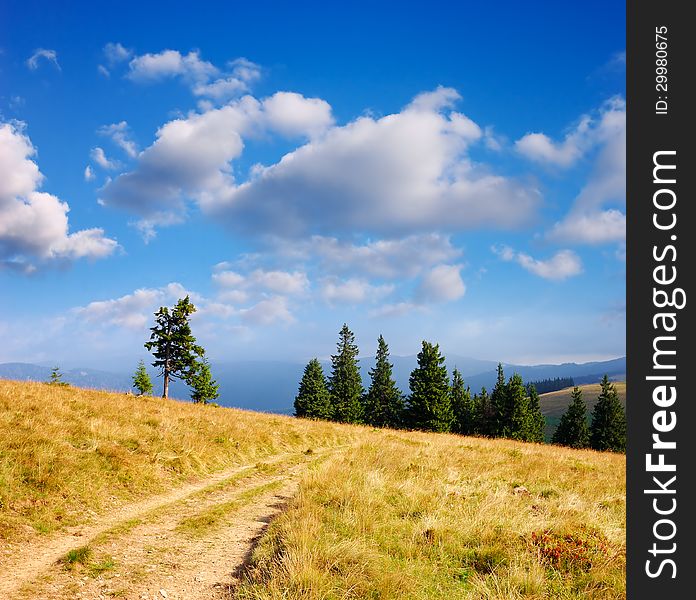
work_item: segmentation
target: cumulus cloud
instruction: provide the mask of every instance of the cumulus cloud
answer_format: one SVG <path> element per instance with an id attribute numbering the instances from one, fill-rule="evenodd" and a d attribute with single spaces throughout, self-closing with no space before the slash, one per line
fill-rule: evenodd
<path id="1" fill-rule="evenodd" d="M 87 165 L 84 170 L 84 177 L 85 181 L 93 181 L 95 178 L 95 174 L 90 165 Z"/>
<path id="2" fill-rule="evenodd" d="M 534 186 L 494 174 L 466 159 L 465 151 L 474 136 L 472 127 L 463 125 L 459 114 L 436 112 L 457 98 L 456 92 L 445 88 L 420 96 L 401 112 L 378 119 L 362 117 L 345 125 L 331 128 L 322 136 L 285 155 L 278 163 L 256 171 L 253 179 L 208 197 L 203 209 L 235 226 L 246 226 L 286 236 L 360 230 L 368 232 L 405 232 L 441 228 L 448 230 L 478 227 L 513 228 L 527 222 L 539 203 L 540 194 Z"/>
<path id="3" fill-rule="evenodd" d="M 103 126 L 98 129 L 98 134 L 108 137 L 131 158 L 137 157 L 137 146 L 134 141 L 130 138 L 130 132 L 128 124 L 125 120 L 121 122 Z"/>
<path id="4" fill-rule="evenodd" d="M 516 150 L 529 159 L 541 163 L 563 168 L 572 166 L 592 149 L 610 142 L 621 133 L 621 128 L 625 128 L 625 102 L 619 98 L 613 98 L 600 107 L 596 115 L 583 115 L 575 126 L 567 133 L 562 141 L 554 141 L 544 133 L 529 133 L 515 142 Z"/>
<path id="5" fill-rule="evenodd" d="M 121 166 L 118 161 L 109 159 L 106 155 L 104 151 L 101 147 L 96 147 L 91 150 L 90 154 L 90 158 L 98 165 L 104 169 L 109 170 L 113 170 L 117 169 Z"/>
<path id="6" fill-rule="evenodd" d="M 462 251 L 454 246 L 448 236 L 436 233 L 410 235 L 402 238 L 370 240 L 362 244 L 357 244 L 340 240 L 334 237 L 313 236 L 305 240 L 276 240 L 273 249 L 283 256 L 295 260 L 317 260 L 323 270 L 332 273 L 359 273 L 365 276 L 387 279 L 402 279 L 416 277 L 432 266 L 461 256 Z"/>
<path id="7" fill-rule="evenodd" d="M 212 277 L 213 281 L 223 292 L 225 297 L 243 301 L 251 295 L 282 294 L 292 296 L 304 295 L 309 289 L 309 281 L 306 273 L 299 271 L 286 272 L 288 271 L 256 269 L 246 275 L 230 270 L 225 270 L 214 273 Z"/>
<path id="8" fill-rule="evenodd" d="M 252 324 L 265 326 L 272 325 L 276 323 L 293 323 L 295 320 L 288 307 L 286 298 L 277 296 L 259 302 L 250 308 L 241 310 L 240 314 L 242 321 Z"/>
<path id="9" fill-rule="evenodd" d="M 34 268 L 33 261 L 48 261 L 53 259 L 102 258 L 112 254 L 118 246 L 116 241 L 105 237 L 102 229 L 95 228 L 69 233 L 68 217 L 69 205 L 50 193 L 38 191 L 43 179 L 37 164 L 32 159 L 36 151 L 24 130 L 24 125 L 17 123 L 0 123 L 0 264 L 18 267 L 28 271 Z"/>
<path id="10" fill-rule="evenodd" d="M 512 261 L 516 262 L 526 270 L 533 274 L 548 280 L 559 281 L 578 275 L 582 272 L 582 263 L 579 257 L 572 250 L 560 250 L 550 258 L 546 260 L 542 260 L 536 259 L 529 255 L 521 252 L 517 252 L 506 246 L 501 247 L 493 247 L 492 251 L 505 261 Z"/>
<path id="11" fill-rule="evenodd" d="M 180 221 L 185 212 L 186 200 L 192 198 L 202 205 L 208 205 L 234 186 L 231 161 L 241 155 L 244 145 L 242 136 L 251 136 L 265 130 L 273 130 L 281 122 L 285 132 L 291 129 L 298 135 L 306 125 L 305 136 L 316 133 L 318 123 L 326 122 L 325 107 L 311 99 L 295 98 L 295 107 L 305 102 L 310 106 L 294 123 L 289 116 L 285 121 L 279 118 L 280 111 L 276 105 L 270 112 L 267 107 L 275 96 L 260 101 L 250 96 L 246 96 L 223 107 L 169 122 L 159 129 L 155 143 L 141 153 L 135 169 L 119 176 L 103 188 L 100 200 L 102 204 L 126 209 L 141 217 L 141 223 L 151 227 Z M 316 117 L 313 121 L 306 116 L 314 109 Z"/>
<path id="12" fill-rule="evenodd" d="M 615 209 L 597 210 L 589 212 L 579 211 L 570 214 L 562 221 L 555 224 L 548 233 L 548 238 L 559 242 L 594 245 L 615 242 L 623 242 L 626 237 L 626 215 L 620 211 Z"/>
<path id="13" fill-rule="evenodd" d="M 179 77 L 190 83 L 206 82 L 220 72 L 212 63 L 202 60 L 198 51 L 192 51 L 185 55 L 175 50 L 168 49 L 157 53 L 149 53 L 134 57 L 129 63 L 129 71 L 128 76 L 131 80 L 142 83 L 148 83 L 160 81 L 166 79 Z"/>
<path id="14" fill-rule="evenodd" d="M 50 49 L 38 48 L 34 52 L 26 61 L 27 67 L 32 71 L 36 70 L 40 66 L 41 62 L 46 62 L 53 65 L 56 69 L 61 70 L 60 64 L 58 63 L 57 54 L 55 50 Z"/>
<path id="15" fill-rule="evenodd" d="M 133 56 L 132 50 L 126 48 L 120 43 L 108 42 L 103 48 L 103 53 L 109 66 L 113 66 L 128 60 Z"/>
<path id="16" fill-rule="evenodd" d="M 258 65 L 244 58 L 239 58 L 229 63 L 230 72 L 221 77 L 209 82 L 200 82 L 195 85 L 192 90 L 194 95 L 209 98 L 219 102 L 223 102 L 236 97 L 250 90 L 250 84 L 260 78 L 261 70 Z"/>
<path id="17" fill-rule="evenodd" d="M 466 291 L 466 287 L 461 277 L 462 265 L 438 265 L 432 269 L 422 278 L 415 295 L 416 299 L 421 303 L 432 303 L 447 302 L 459 299 L 465 295 Z"/>
<path id="18" fill-rule="evenodd" d="M 113 325 L 135 330 L 144 330 L 152 319 L 153 313 L 161 306 L 175 303 L 178 299 L 191 294 L 180 284 L 175 282 L 159 288 L 143 288 L 115 299 L 92 302 L 85 306 L 73 309 L 73 314 L 79 319 L 102 326 Z"/>
<path id="19" fill-rule="evenodd" d="M 324 301 L 330 304 L 361 304 L 367 302 L 375 302 L 390 294 L 394 289 L 392 285 L 374 285 L 364 279 L 356 278 L 352 278 L 345 280 L 340 280 L 334 277 L 324 279 L 321 285 L 320 294 Z"/>
<path id="20" fill-rule="evenodd" d="M 626 194 L 626 121 L 625 102 L 620 98 L 613 98 L 604 105 L 601 112 L 601 118 L 595 129 L 596 142 L 600 147 L 588 180 L 574 201 L 570 211 L 562 221 L 556 223 L 547 234 L 548 239 L 560 243 L 573 243 L 596 244 L 625 241 L 625 214 L 615 206 L 625 204 Z"/>

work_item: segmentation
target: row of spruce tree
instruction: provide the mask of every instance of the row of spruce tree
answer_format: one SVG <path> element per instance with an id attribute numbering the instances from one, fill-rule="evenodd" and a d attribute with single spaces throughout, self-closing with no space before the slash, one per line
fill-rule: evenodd
<path id="1" fill-rule="evenodd" d="M 359 367 L 358 350 L 353 333 L 345 323 L 340 331 L 336 354 L 331 356 L 331 374 L 326 378 L 318 358 L 311 359 L 305 368 L 294 404 L 295 416 L 349 423 L 361 423 L 378 427 L 401 428 L 505 438 L 535 442 L 544 442 L 545 417 L 541 414 L 539 395 L 534 386 L 526 386 L 520 375 L 516 373 L 506 380 L 502 365 L 498 365 L 496 383 L 490 395 L 484 386 L 478 394 L 472 395 L 459 370 L 454 368 L 451 381 L 438 345 L 423 340 L 421 350 L 417 357 L 417 366 L 410 375 L 408 396 L 401 391 L 393 378 L 388 346 L 383 336 L 379 336 L 374 368 L 369 371 L 371 381 L 367 391 L 363 387 Z M 615 391 L 605 376 L 602 386 L 603 391 L 607 386 L 606 403 L 599 398 L 592 421 L 592 436 L 588 434 L 587 443 L 574 441 L 573 428 L 570 424 L 579 412 L 578 406 L 571 403 L 572 415 L 561 419 L 562 433 L 554 440 L 558 443 L 578 447 L 592 446 L 600 450 L 622 451 L 625 447 L 625 416 Z M 616 418 L 623 423 L 623 445 L 604 429 L 618 431 L 621 427 L 615 423 Z M 612 405 L 610 409 L 601 408 L 608 403 Z M 586 410 L 583 416 L 587 429 Z M 616 411 L 616 403 L 621 413 Z"/>

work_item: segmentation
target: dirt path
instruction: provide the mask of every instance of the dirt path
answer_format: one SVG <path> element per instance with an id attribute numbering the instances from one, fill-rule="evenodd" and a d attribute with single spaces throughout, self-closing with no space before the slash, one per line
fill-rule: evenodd
<path id="1" fill-rule="evenodd" d="M 255 541 L 296 490 L 299 477 L 309 463 L 318 460 L 330 450 L 314 454 L 290 453 L 268 458 L 260 463 L 236 467 L 155 497 L 123 507 L 99 518 L 92 524 L 70 529 L 60 535 L 19 547 L 0 560 L 0 599 L 73 599 L 80 598 L 187 599 L 229 597 L 229 587 L 234 584 L 236 572 L 248 558 Z M 89 546 L 89 555 L 78 557 L 70 566 L 60 562 L 68 552 L 84 546 Z"/>

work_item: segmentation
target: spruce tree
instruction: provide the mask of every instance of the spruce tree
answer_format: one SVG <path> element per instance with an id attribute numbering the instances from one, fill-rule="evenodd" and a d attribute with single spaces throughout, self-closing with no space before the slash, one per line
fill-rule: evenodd
<path id="1" fill-rule="evenodd" d="M 504 403 L 505 417 L 499 435 L 513 439 L 525 441 L 529 441 L 531 427 L 529 405 L 529 398 L 527 394 L 527 390 L 520 375 L 515 373 L 509 380 L 506 386 L 505 402 Z"/>
<path id="2" fill-rule="evenodd" d="M 582 395 L 582 390 L 576 386 L 571 394 L 572 400 L 570 404 L 562 416 L 558 425 L 552 437 L 552 443 L 567 446 L 574 448 L 584 448 L 588 447 L 590 443 L 589 430 L 587 422 L 587 410 L 585 402 Z"/>
<path id="3" fill-rule="evenodd" d="M 146 370 L 144 362 L 140 360 L 135 373 L 132 378 L 133 386 L 138 391 L 138 395 L 152 395 L 153 387 L 150 377 Z"/>
<path id="4" fill-rule="evenodd" d="M 389 348 L 381 334 L 378 339 L 378 346 L 376 356 L 375 367 L 369 371 L 371 379 L 370 387 L 365 397 L 365 422 L 376 427 L 387 427 L 396 428 L 401 425 L 403 414 L 403 395 L 392 376 L 393 365 L 389 361 Z"/>
<path id="5" fill-rule="evenodd" d="M 197 310 L 191 302 L 188 295 L 184 299 L 180 299 L 171 311 L 166 307 L 161 307 L 155 314 L 155 326 L 150 328 L 151 332 L 150 340 L 143 345 L 154 354 L 155 359 L 152 365 L 160 370 L 160 374 L 163 378 L 163 390 L 162 397 L 168 397 L 169 384 L 171 379 L 185 379 L 192 374 L 196 367 L 198 357 L 202 357 L 204 353 L 203 348 L 197 345 L 189 324 L 189 317 Z"/>
<path id="6" fill-rule="evenodd" d="M 490 396 L 491 412 L 491 418 L 488 424 L 488 434 L 493 437 L 502 436 L 509 428 L 509 423 L 510 417 L 508 403 L 508 390 L 502 365 L 500 362 L 497 367 L 497 377 L 496 382 Z"/>
<path id="7" fill-rule="evenodd" d="M 47 383 L 51 385 L 60 386 L 68 386 L 69 384 L 62 379 L 63 374 L 61 372 L 58 366 L 52 367 L 52 369 L 49 381 Z"/>
<path id="8" fill-rule="evenodd" d="M 474 405 L 474 428 L 472 434 L 484 436 L 493 436 L 495 422 L 493 408 L 490 396 L 485 387 L 482 387 L 480 394 L 475 395 L 473 403 Z"/>
<path id="9" fill-rule="evenodd" d="M 621 405 L 614 385 L 609 382 L 606 374 L 601 381 L 601 391 L 592 414 L 592 422 L 590 428 L 590 445 L 592 449 L 603 451 L 625 452 L 626 446 L 626 422 L 625 411 Z"/>
<path id="10" fill-rule="evenodd" d="M 409 383 L 411 394 L 408 400 L 407 416 L 409 425 L 414 428 L 428 431 L 445 432 L 450 431 L 454 417 L 451 402 L 447 370 L 444 364 L 445 359 L 440 353 L 438 345 L 423 341 L 421 351 L 418 355 L 418 367 L 411 372 Z"/>
<path id="11" fill-rule="evenodd" d="M 330 420 L 332 416 L 330 397 L 322 367 L 317 358 L 312 358 L 306 366 L 301 380 L 299 386 L 299 390 L 294 402 L 295 416 L 305 418 Z"/>
<path id="12" fill-rule="evenodd" d="M 464 388 L 464 381 L 459 370 L 454 368 L 451 389 L 451 400 L 454 419 L 452 431 L 459 434 L 469 435 L 474 433 L 475 426 L 474 422 L 475 418 L 474 404 L 472 400 L 469 387 Z"/>
<path id="13" fill-rule="evenodd" d="M 529 397 L 528 404 L 529 417 L 528 422 L 528 430 L 526 436 L 527 441 L 543 443 L 545 439 L 544 437 L 546 421 L 541 411 L 539 395 L 534 385 L 528 385 L 527 388 Z"/>
<path id="14" fill-rule="evenodd" d="M 332 356 L 332 371 L 329 381 L 329 389 L 331 401 L 333 418 L 339 422 L 352 423 L 363 423 L 364 412 L 362 403 L 363 389 L 358 363 L 358 349 L 354 341 L 354 335 L 345 323 L 339 333 L 339 340 L 337 344 L 337 354 Z"/>
<path id="15" fill-rule="evenodd" d="M 191 387 L 191 399 L 196 403 L 206 404 L 218 398 L 219 396 L 219 384 L 213 379 L 209 363 L 205 357 L 202 361 L 198 361 L 186 377 L 186 383 Z"/>

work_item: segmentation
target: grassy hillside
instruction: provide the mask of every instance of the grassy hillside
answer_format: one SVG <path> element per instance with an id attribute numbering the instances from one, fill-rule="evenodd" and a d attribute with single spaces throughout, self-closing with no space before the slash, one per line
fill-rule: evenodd
<path id="1" fill-rule="evenodd" d="M 335 449 L 298 471 L 299 489 L 281 516 L 275 519 L 257 545 L 238 585 L 219 589 L 216 597 L 269 599 L 370 598 L 625 598 L 625 459 L 623 455 L 449 435 L 391 431 L 325 423 L 177 402 L 0 380 L 0 530 L 2 551 L 21 552 L 22 540 L 50 539 L 68 524 L 88 521 L 94 515 L 225 468 L 290 453 Z M 138 581 L 150 576 L 127 563 L 138 555 L 130 522 L 109 532 L 108 543 L 93 539 L 89 548 L 108 568 L 78 565 L 71 571 L 57 566 L 21 598 L 66 597 L 93 581 L 123 598 L 141 598 Z M 207 496 L 204 510 L 195 501 L 174 509 L 176 527 L 162 530 L 178 544 L 167 550 L 160 536 L 156 552 L 165 552 L 174 574 L 181 571 L 182 556 L 197 554 L 186 546 L 219 529 L 229 513 L 238 510 L 258 492 L 241 488 L 239 495 Z M 263 486 L 282 484 L 283 469 Z M 153 561 L 153 549 L 144 549 L 142 555 Z M 52 577 L 67 587 L 51 588 Z"/>
<path id="2" fill-rule="evenodd" d="M 356 436 L 353 429 L 329 423 L 315 423 L 281 416 L 186 403 L 154 397 L 139 397 L 37 383 L 0 380 L 0 540 L 31 536 L 32 532 L 47 533 L 79 522 L 92 512 L 104 512 L 118 505 L 164 491 L 189 479 L 284 452 L 329 446 L 349 442 Z"/>
<path id="3" fill-rule="evenodd" d="M 546 418 L 546 425 L 545 436 L 549 441 L 562 415 L 572 401 L 571 394 L 574 388 L 570 387 L 562 390 L 547 393 L 540 395 L 540 400 L 541 410 Z M 583 397 L 588 409 L 588 415 L 590 415 L 595 405 L 601 390 L 600 384 L 587 384 L 578 386 L 583 392 Z M 620 401 L 625 410 L 626 406 L 626 382 L 615 382 L 613 383 L 619 396 Z"/>

